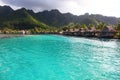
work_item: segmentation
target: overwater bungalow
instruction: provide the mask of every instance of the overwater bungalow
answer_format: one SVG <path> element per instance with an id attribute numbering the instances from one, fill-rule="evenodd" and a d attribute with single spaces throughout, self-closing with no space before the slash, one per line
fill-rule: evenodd
<path id="1" fill-rule="evenodd" d="M 96 33 L 96 28 L 94 27 L 92 27 L 88 30 L 86 30 L 85 35 L 87 37 L 94 37 Z"/>
<path id="2" fill-rule="evenodd" d="M 115 36 L 116 32 L 116 30 L 111 26 L 105 26 L 101 31 L 100 36 L 98 37 L 109 38 L 113 38 Z"/>
<path id="3" fill-rule="evenodd" d="M 116 30 L 111 26 L 105 26 L 102 30 L 98 30 L 94 27 L 92 27 L 89 29 L 82 28 L 78 29 L 69 29 L 65 31 L 64 31 L 60 34 L 72 36 L 77 36 L 90 37 L 100 37 L 109 38 L 113 38 L 116 34 Z"/>
<path id="4" fill-rule="evenodd" d="M 69 29 L 67 30 L 66 30 L 62 33 L 65 35 L 73 35 L 74 30 L 73 29 Z"/>
<path id="5" fill-rule="evenodd" d="M 86 37 L 98 37 L 100 34 L 101 30 L 98 30 L 94 27 L 92 27 L 86 31 L 85 34 Z"/>
<path id="6" fill-rule="evenodd" d="M 79 36 L 80 34 L 80 29 L 74 29 L 73 35 L 74 34 L 75 36 Z"/>
<path id="7" fill-rule="evenodd" d="M 83 28 L 81 28 L 79 32 L 80 32 L 80 36 L 85 36 L 86 34 L 87 29 Z"/>
<path id="8" fill-rule="evenodd" d="M 99 37 L 100 36 L 101 30 L 96 30 L 95 33 L 95 37 Z"/>
<path id="9" fill-rule="evenodd" d="M 77 36 L 83 36 L 86 31 L 84 28 L 80 28 L 82 29 L 70 29 L 63 32 L 64 35 Z"/>

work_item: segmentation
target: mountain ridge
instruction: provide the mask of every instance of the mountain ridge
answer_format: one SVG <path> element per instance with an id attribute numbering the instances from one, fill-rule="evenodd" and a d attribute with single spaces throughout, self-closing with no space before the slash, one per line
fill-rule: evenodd
<path id="1" fill-rule="evenodd" d="M 6 27 L 12 29 L 20 29 L 18 30 L 25 29 L 34 29 L 36 27 L 43 28 L 47 28 L 48 26 L 42 22 L 41 22 L 37 20 L 27 12 L 25 8 L 21 8 L 21 9 L 16 10 L 12 12 L 7 15 L 5 16 L 7 17 L 2 16 L 4 17 L 1 16 L 0 23 L 0 27 L 2 28 Z"/>
<path id="2" fill-rule="evenodd" d="M 30 17 L 32 18 L 31 23 L 35 23 L 36 24 L 35 22 L 41 23 L 45 25 L 56 27 L 61 27 L 66 25 L 70 23 L 74 23 L 77 24 L 75 23 L 90 25 L 88 24 L 92 24 L 96 25 L 100 23 L 101 22 L 103 22 L 108 25 L 110 24 L 111 25 L 116 25 L 119 21 L 120 23 L 120 18 L 105 16 L 98 14 L 91 14 L 87 13 L 83 15 L 79 15 L 79 16 L 71 14 L 72 13 L 62 13 L 58 10 L 57 9 L 49 10 L 51 11 L 46 10 L 39 12 L 36 13 L 32 10 L 31 10 L 24 8 L 19 9 L 15 10 L 14 10 L 9 6 L 0 6 L 0 21 L 1 21 L 0 23 L 6 21 L 10 18 L 10 19 L 14 18 L 19 21 L 20 21 L 19 19 L 20 17 L 24 18 L 25 17 L 22 13 L 26 14 L 24 15 L 29 15 L 29 19 Z M 16 16 L 12 13 L 14 13 L 17 12 L 16 15 L 19 17 L 14 17 Z M 20 10 L 22 11 L 19 11 Z"/>

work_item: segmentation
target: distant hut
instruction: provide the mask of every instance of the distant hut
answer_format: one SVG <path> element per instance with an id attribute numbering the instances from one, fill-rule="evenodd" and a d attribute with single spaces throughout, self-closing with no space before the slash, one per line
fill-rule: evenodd
<path id="1" fill-rule="evenodd" d="M 70 32 L 74 32 L 74 29 L 69 29 L 68 31 Z"/>
<path id="2" fill-rule="evenodd" d="M 9 34 L 10 32 L 9 31 L 5 31 L 5 34 Z"/>
<path id="3" fill-rule="evenodd" d="M 91 27 L 89 31 L 90 32 L 90 36 L 94 37 L 98 37 L 100 34 L 101 30 L 97 30 L 95 27 Z"/>
<path id="4" fill-rule="evenodd" d="M 64 31 L 60 31 L 59 34 L 63 34 Z"/>
<path id="5" fill-rule="evenodd" d="M 83 28 L 80 29 L 81 36 L 86 36 L 87 29 Z"/>
<path id="6" fill-rule="evenodd" d="M 79 36 L 80 32 L 79 31 L 81 30 L 74 28 L 74 33 L 73 31 L 74 36 Z"/>
<path id="7" fill-rule="evenodd" d="M 95 27 L 91 27 L 90 30 L 90 32 L 96 32 L 96 28 Z"/>
<path id="8" fill-rule="evenodd" d="M 95 27 L 91 27 L 88 31 L 87 29 L 85 36 L 90 37 L 94 37 L 96 32 L 96 28 Z"/>
<path id="9" fill-rule="evenodd" d="M 74 32 L 78 32 L 80 30 L 78 29 L 75 28 L 74 30 L 73 28 Z"/>
<path id="10" fill-rule="evenodd" d="M 88 30 L 84 28 L 81 28 L 80 31 L 82 33 L 86 32 Z"/>
<path id="11" fill-rule="evenodd" d="M 106 26 L 101 30 L 100 37 L 109 38 L 113 38 L 115 36 L 116 30 L 111 26 Z"/>
<path id="12" fill-rule="evenodd" d="M 74 31 L 74 29 L 69 29 L 64 32 L 62 33 L 65 35 L 73 35 Z"/>
<path id="13" fill-rule="evenodd" d="M 95 37 L 99 37 L 100 36 L 101 30 L 96 30 L 95 33 Z"/>
<path id="14" fill-rule="evenodd" d="M 23 30 L 18 31 L 19 34 L 25 34 L 25 31 Z"/>
<path id="15" fill-rule="evenodd" d="M 30 31 L 25 31 L 25 34 L 30 34 Z"/>

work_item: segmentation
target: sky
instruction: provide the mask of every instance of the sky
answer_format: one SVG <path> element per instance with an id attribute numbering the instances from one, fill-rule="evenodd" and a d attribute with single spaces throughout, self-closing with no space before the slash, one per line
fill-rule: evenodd
<path id="1" fill-rule="evenodd" d="M 69 12 L 75 15 L 82 15 L 86 13 L 93 14 L 101 14 L 107 16 L 111 16 L 120 17 L 120 0 L 0 0 L 0 4 L 1 6 L 6 5 L 10 6 L 14 9 L 19 9 L 17 8 L 25 7 L 27 9 L 31 9 L 35 11 L 36 12 L 42 11 L 45 10 L 58 9 L 60 12 L 65 13 Z"/>

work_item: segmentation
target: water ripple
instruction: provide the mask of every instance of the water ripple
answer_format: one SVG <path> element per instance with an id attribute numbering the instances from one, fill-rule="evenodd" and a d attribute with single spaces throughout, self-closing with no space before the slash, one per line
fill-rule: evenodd
<path id="1" fill-rule="evenodd" d="M 92 39 L 80 38 L 68 37 L 52 35 L 38 35 L 34 36 L 30 36 L 11 38 L 1 39 L 0 42 L 0 78 L 4 80 L 120 80 L 120 42 L 115 40 L 107 40 Z"/>

